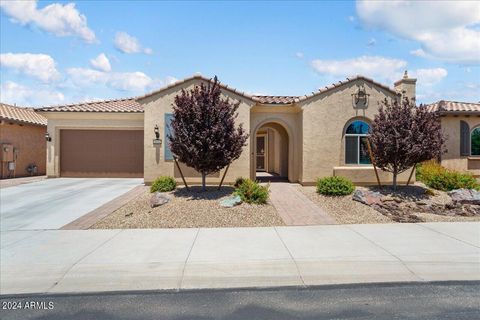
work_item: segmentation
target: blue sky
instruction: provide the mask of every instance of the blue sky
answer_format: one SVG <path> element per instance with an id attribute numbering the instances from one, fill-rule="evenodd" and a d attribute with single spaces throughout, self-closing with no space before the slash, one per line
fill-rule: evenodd
<path id="1" fill-rule="evenodd" d="M 1 5 L 0 33 L 1 39 L 0 54 L 1 100 L 8 103 L 35 106 L 137 96 L 198 72 L 207 77 L 218 75 L 222 82 L 252 94 L 279 95 L 302 95 L 351 75 L 363 74 L 390 86 L 408 69 L 410 75 L 418 78 L 417 97 L 419 102 L 431 102 L 443 99 L 478 102 L 480 97 L 480 4 L 475 2 L 383 2 L 378 1 L 312 2 L 233 2 L 75 1 L 3 1 Z"/>

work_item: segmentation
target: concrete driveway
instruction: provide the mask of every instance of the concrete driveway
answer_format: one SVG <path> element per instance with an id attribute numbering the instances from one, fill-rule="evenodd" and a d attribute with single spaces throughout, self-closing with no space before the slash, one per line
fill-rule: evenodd
<path id="1" fill-rule="evenodd" d="M 121 195 L 143 183 L 142 179 L 86 178 L 60 178 L 45 180 L 3 189 L 0 190 L 0 226 L 2 231 L 11 230 L 34 230 L 57 229 Z"/>

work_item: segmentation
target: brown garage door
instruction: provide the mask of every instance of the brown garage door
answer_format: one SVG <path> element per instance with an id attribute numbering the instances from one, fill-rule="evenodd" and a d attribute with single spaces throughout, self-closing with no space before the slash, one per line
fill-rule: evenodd
<path id="1" fill-rule="evenodd" d="M 70 177 L 143 177 L 143 161 L 144 157 L 143 134 L 143 130 L 61 130 L 60 135 L 60 164 L 61 176 Z"/>

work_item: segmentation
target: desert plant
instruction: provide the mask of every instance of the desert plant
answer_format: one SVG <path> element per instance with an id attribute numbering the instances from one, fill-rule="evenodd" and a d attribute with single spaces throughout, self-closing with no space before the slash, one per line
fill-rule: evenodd
<path id="1" fill-rule="evenodd" d="M 397 183 L 397 176 L 401 173 L 421 162 L 438 158 L 444 151 L 444 144 L 445 140 L 440 127 L 440 122 L 438 114 L 430 112 L 423 106 L 417 107 L 414 102 L 405 99 L 400 103 L 397 102 L 391 103 L 385 99 L 373 121 L 371 128 L 371 132 L 368 138 L 371 146 L 375 165 L 385 171 L 393 173 L 393 188 L 396 189 Z"/>
<path id="2" fill-rule="evenodd" d="M 238 188 L 245 180 L 246 179 L 242 177 L 238 177 L 235 179 L 234 186 L 236 188 Z"/>
<path id="3" fill-rule="evenodd" d="M 339 176 L 331 176 L 333 177 L 318 178 L 316 184 L 317 188 L 317 192 L 324 195 L 339 196 L 348 195 L 352 193 L 355 189 L 354 185 L 349 179 Z"/>
<path id="4" fill-rule="evenodd" d="M 166 192 L 174 190 L 176 187 L 176 182 L 174 178 L 169 176 L 162 176 L 155 179 L 150 187 L 150 191 L 151 193 L 158 192 Z"/>
<path id="5" fill-rule="evenodd" d="M 444 167 L 433 161 L 429 161 L 417 166 L 417 179 L 429 187 L 437 190 L 448 191 L 464 188 L 467 189 L 480 189 L 480 185 L 477 181 L 474 176 L 469 173 L 452 170 Z"/>
<path id="6" fill-rule="evenodd" d="M 257 181 L 254 181 L 250 179 L 244 179 L 242 183 L 239 185 L 235 191 L 235 194 L 239 196 L 244 202 L 248 203 L 259 204 L 263 204 L 267 203 L 269 196 L 269 186 L 264 186 L 260 185 Z"/>
<path id="7" fill-rule="evenodd" d="M 172 153 L 180 161 L 200 172 L 202 177 L 202 189 L 206 190 L 206 175 L 219 171 L 240 157 L 248 137 L 241 124 L 236 127 L 235 120 L 238 115 L 237 110 L 240 104 L 239 102 L 233 103 L 227 98 L 222 98 L 220 84 L 216 76 L 213 81 L 194 86 L 194 88 L 188 91 L 184 90 L 176 96 L 173 108 L 173 118 L 171 122 L 172 134 L 168 136 L 169 144 Z"/>

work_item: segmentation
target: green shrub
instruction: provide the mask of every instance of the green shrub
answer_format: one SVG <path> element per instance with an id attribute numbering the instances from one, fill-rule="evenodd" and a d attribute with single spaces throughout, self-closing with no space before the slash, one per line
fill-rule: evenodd
<path id="1" fill-rule="evenodd" d="M 448 191 L 464 188 L 467 189 L 473 189 L 480 190 L 480 185 L 477 181 L 474 176 L 469 173 L 466 173 L 448 169 L 433 161 L 429 161 L 417 166 L 416 179 L 422 182 L 429 187 L 437 190 Z"/>
<path id="2" fill-rule="evenodd" d="M 235 193 L 240 196 L 243 201 L 247 203 L 260 204 L 265 204 L 269 197 L 269 187 L 260 185 L 258 182 L 247 179 L 243 179 L 243 182 L 236 188 Z"/>
<path id="3" fill-rule="evenodd" d="M 352 193 L 355 189 L 354 185 L 349 179 L 339 176 L 334 176 L 318 179 L 317 180 L 317 192 L 324 195 L 340 196 L 344 195 L 348 195 Z"/>
<path id="4" fill-rule="evenodd" d="M 245 178 L 241 177 L 237 177 L 239 178 L 236 178 L 234 185 L 235 188 L 238 188 L 245 180 Z"/>
<path id="5" fill-rule="evenodd" d="M 166 192 L 171 191 L 175 189 L 177 184 L 174 178 L 169 176 L 162 176 L 155 179 L 150 188 L 150 192 L 152 193 L 157 192 Z"/>

